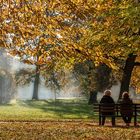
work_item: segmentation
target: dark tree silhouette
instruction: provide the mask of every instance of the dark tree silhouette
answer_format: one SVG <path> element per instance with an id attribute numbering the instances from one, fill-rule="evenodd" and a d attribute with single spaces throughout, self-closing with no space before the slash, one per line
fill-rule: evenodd
<path id="1" fill-rule="evenodd" d="M 129 87 L 131 79 L 131 76 L 134 66 L 140 66 L 140 62 L 135 62 L 137 55 L 132 53 L 130 55 L 129 53 L 127 60 L 126 58 L 125 66 L 123 70 L 123 76 L 122 77 L 120 90 L 119 99 L 122 97 L 122 93 L 125 91 L 129 91 Z"/>

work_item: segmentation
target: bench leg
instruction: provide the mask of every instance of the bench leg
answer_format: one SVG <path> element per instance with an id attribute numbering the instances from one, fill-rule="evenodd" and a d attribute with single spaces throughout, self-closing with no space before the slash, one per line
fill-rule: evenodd
<path id="1" fill-rule="evenodd" d="M 101 116 L 99 116 L 99 125 L 101 125 Z"/>
<path id="2" fill-rule="evenodd" d="M 115 117 L 112 117 L 112 126 L 115 126 L 116 125 L 115 121 Z"/>
<path id="3" fill-rule="evenodd" d="M 135 116 L 134 119 L 134 126 L 138 125 L 137 124 L 137 116 Z"/>

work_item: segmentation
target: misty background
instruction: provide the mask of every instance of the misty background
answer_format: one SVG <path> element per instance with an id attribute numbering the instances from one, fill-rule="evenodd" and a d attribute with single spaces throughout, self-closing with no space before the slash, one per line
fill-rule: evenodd
<path id="1" fill-rule="evenodd" d="M 14 77 L 16 72 L 20 70 L 21 69 L 35 69 L 35 66 L 31 65 L 25 64 L 19 61 L 19 59 L 15 57 L 12 57 L 8 54 L 7 54 L 5 50 L 1 49 L 0 54 L 0 102 L 2 103 L 7 102 L 11 100 L 31 100 L 33 95 L 33 85 L 34 87 L 33 81 L 29 82 L 28 84 L 22 85 L 16 85 L 15 79 Z M 74 84 L 77 83 L 79 82 L 74 80 L 77 80 L 75 79 L 68 79 L 66 86 L 63 87 L 63 88 L 56 92 L 57 91 L 53 90 L 45 85 L 45 81 L 42 77 L 39 85 L 38 94 L 39 99 L 58 99 L 64 98 L 62 99 L 79 98 L 89 98 L 89 97 L 82 94 L 82 90 L 78 84 Z M 111 87 L 112 95 L 112 96 L 116 102 L 118 99 L 120 88 L 120 82 L 119 82 Z M 140 99 L 140 95 L 135 93 L 135 89 L 132 88 L 130 89 L 131 97 L 133 100 Z M 102 92 L 98 92 L 97 97 L 98 102 L 104 94 Z M 69 75 L 71 75 L 73 76 L 70 72 Z"/>

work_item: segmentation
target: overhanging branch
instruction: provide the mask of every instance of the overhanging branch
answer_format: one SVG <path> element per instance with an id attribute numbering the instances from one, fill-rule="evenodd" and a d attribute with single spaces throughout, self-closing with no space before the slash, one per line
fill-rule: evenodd
<path id="1" fill-rule="evenodd" d="M 136 62 L 135 61 L 134 66 L 140 66 L 140 62 Z"/>

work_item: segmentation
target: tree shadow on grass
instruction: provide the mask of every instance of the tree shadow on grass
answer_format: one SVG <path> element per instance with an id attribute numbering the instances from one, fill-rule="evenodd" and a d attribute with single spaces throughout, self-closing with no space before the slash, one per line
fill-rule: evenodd
<path id="1" fill-rule="evenodd" d="M 29 107 L 43 110 L 45 112 L 52 112 L 53 115 L 57 118 L 57 117 L 62 118 L 93 118 L 93 113 L 92 106 L 88 105 L 87 101 L 82 101 L 66 100 L 55 100 L 57 101 L 51 100 L 44 100 L 40 101 L 25 101 L 19 102 L 19 105 L 23 106 L 27 106 Z"/>

